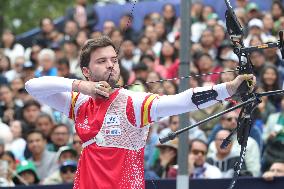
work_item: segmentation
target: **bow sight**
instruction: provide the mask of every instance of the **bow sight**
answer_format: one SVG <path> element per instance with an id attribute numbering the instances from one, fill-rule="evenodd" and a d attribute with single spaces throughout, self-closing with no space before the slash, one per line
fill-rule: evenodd
<path id="1" fill-rule="evenodd" d="M 241 150 L 239 159 L 235 166 L 235 171 L 234 176 L 229 188 L 232 189 L 234 186 L 243 164 L 246 151 L 247 143 L 251 128 L 253 123 L 251 118 L 254 112 L 258 105 L 262 101 L 259 99 L 263 96 L 277 95 L 278 94 L 284 93 L 284 90 L 271 91 L 267 92 L 260 93 L 250 92 L 250 88 L 252 83 L 249 81 L 246 82 L 244 81 L 237 90 L 242 102 L 239 104 L 224 111 L 209 117 L 195 124 L 176 131 L 174 132 L 170 132 L 167 136 L 160 139 L 160 143 L 164 143 L 170 140 L 172 140 L 178 135 L 186 131 L 209 121 L 224 114 L 237 109 L 241 107 L 241 110 L 237 122 L 237 126 L 227 138 L 223 142 L 220 148 L 226 148 L 229 143 L 231 142 L 230 138 L 237 132 L 237 138 L 238 142 L 241 147 Z M 239 62 L 238 70 L 240 75 L 243 74 L 253 74 L 253 66 L 250 60 L 249 56 L 251 52 L 265 49 L 270 48 L 277 48 L 281 51 L 282 59 L 284 59 L 284 48 L 283 31 L 279 31 L 279 38 L 278 42 L 272 42 L 256 46 L 245 47 L 243 41 L 244 36 L 243 29 L 238 20 L 234 12 L 229 0 L 225 0 L 225 2 L 227 9 L 225 14 L 227 31 L 231 40 L 233 44 L 233 49 L 234 53 L 238 56 Z"/>

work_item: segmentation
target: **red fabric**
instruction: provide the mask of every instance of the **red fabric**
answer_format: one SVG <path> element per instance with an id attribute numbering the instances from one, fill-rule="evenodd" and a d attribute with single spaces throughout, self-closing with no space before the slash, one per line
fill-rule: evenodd
<path id="1" fill-rule="evenodd" d="M 82 152 L 79 161 L 73 188 L 76 189 L 116 189 L 145 188 L 144 180 L 137 181 L 135 174 L 131 174 L 134 170 L 140 169 L 139 172 L 144 178 L 144 148 L 137 151 L 119 148 L 105 147 L 101 147 L 94 143 L 85 148 Z M 82 141 L 85 142 L 96 136 L 102 125 L 106 111 L 111 103 L 118 94 L 118 90 L 111 95 L 109 99 L 96 99 L 90 98 L 80 106 L 77 113 L 75 126 L 78 134 Z M 129 98 L 127 102 L 127 116 L 131 124 L 135 125 L 134 113 L 132 100 Z"/>
<path id="2" fill-rule="evenodd" d="M 178 58 L 171 66 L 167 68 L 167 74 L 166 78 L 169 79 L 175 78 L 178 77 L 179 69 L 180 62 Z"/>
<path id="3" fill-rule="evenodd" d="M 218 84 L 220 79 L 220 74 L 211 74 L 213 75 L 202 76 L 203 81 L 206 82 L 213 82 L 214 84 Z M 211 72 L 219 72 L 223 71 L 223 68 L 219 66 L 217 66 L 213 68 Z"/>

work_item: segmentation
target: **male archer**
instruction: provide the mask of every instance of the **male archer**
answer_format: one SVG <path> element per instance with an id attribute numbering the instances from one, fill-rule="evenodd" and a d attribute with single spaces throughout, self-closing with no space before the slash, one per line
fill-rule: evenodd
<path id="1" fill-rule="evenodd" d="M 235 94 L 242 82 L 246 80 L 253 80 L 253 87 L 255 83 L 255 77 L 252 75 L 241 75 L 237 77 L 232 81 L 208 87 L 204 87 L 189 89 L 176 95 L 160 96 L 156 94 L 138 92 L 134 92 L 121 88 L 115 88 L 117 82 L 120 76 L 117 51 L 111 40 L 106 35 L 99 38 L 88 40 L 82 48 L 79 62 L 83 73 L 87 81 L 70 79 L 58 77 L 42 77 L 29 80 L 25 85 L 28 92 L 39 101 L 46 104 L 67 115 L 75 121 L 75 128 L 77 133 L 83 142 L 83 149 L 79 161 L 73 189 L 102 188 L 122 189 L 120 188 L 138 189 L 145 188 L 144 179 L 144 149 L 150 123 L 158 120 L 162 117 L 175 115 L 207 107 L 223 100 Z"/>

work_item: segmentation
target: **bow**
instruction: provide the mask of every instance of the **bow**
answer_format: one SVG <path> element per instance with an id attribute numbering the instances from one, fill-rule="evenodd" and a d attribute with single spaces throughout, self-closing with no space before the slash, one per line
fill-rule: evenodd
<path id="1" fill-rule="evenodd" d="M 261 102 L 260 98 L 263 96 L 275 95 L 277 94 L 284 93 L 284 90 L 280 90 L 261 93 L 251 92 L 250 89 L 252 85 L 252 81 L 246 80 L 239 86 L 238 91 L 237 97 L 240 97 L 241 103 L 224 111 L 209 117 L 195 124 L 168 134 L 165 138 L 160 138 L 160 142 L 164 143 L 170 140 L 172 140 L 178 135 L 186 131 L 209 121 L 231 111 L 241 108 L 238 118 L 237 122 L 237 126 L 223 142 L 220 148 L 226 148 L 229 143 L 231 142 L 230 138 L 237 132 L 237 140 L 241 148 L 240 156 L 238 161 L 235 165 L 235 171 L 234 176 L 230 185 L 229 189 L 233 188 L 235 184 L 242 167 L 244 161 L 248 139 L 252 125 L 252 116 L 259 103 Z M 244 33 L 243 35 L 243 30 L 235 14 L 231 5 L 230 0 L 224 0 L 227 8 L 225 14 L 227 31 L 233 44 L 234 49 L 233 50 L 236 55 L 237 55 L 239 60 L 238 71 L 239 74 L 253 74 L 253 66 L 250 60 L 249 56 L 251 52 L 268 48 L 273 48 L 277 47 L 280 49 L 283 59 L 284 53 L 283 31 L 279 31 L 279 36 L 280 40 L 275 43 L 269 43 L 257 46 L 245 47 L 243 41 Z"/>
<path id="2" fill-rule="evenodd" d="M 267 95 L 282 93 L 282 90 L 269 93 L 265 93 L 259 94 L 254 92 L 250 92 L 249 88 L 251 87 L 253 81 L 244 81 L 239 88 L 239 94 L 241 101 L 246 102 L 252 99 L 251 103 L 246 104 L 242 107 L 237 121 L 237 125 L 236 129 L 232 131 L 230 135 L 222 142 L 221 148 L 225 148 L 230 143 L 230 139 L 233 134 L 237 131 L 237 138 L 238 142 L 241 147 L 240 156 L 238 161 L 235 165 L 235 172 L 231 183 L 229 188 L 232 189 L 236 182 L 238 176 L 242 168 L 245 156 L 247 145 L 247 143 L 251 128 L 253 124 L 252 120 L 252 116 L 259 103 L 261 102 L 260 97 L 263 96 L 269 96 Z M 279 34 L 280 39 L 279 43 L 270 43 L 257 46 L 253 47 L 245 47 L 243 41 L 243 30 L 235 14 L 231 5 L 230 0 L 225 0 L 225 2 L 227 9 L 225 13 L 227 31 L 234 46 L 234 53 L 238 56 L 239 62 L 239 74 L 253 74 L 253 66 L 250 60 L 249 55 L 250 52 L 267 48 L 272 48 L 277 47 L 281 50 L 282 58 L 284 57 L 283 44 L 283 31 L 280 31 Z"/>

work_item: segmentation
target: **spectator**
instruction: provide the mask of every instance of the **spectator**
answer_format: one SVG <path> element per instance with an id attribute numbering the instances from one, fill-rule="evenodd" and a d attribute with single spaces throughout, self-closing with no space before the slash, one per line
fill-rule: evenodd
<path id="1" fill-rule="evenodd" d="M 284 165 L 283 161 L 281 162 L 274 162 L 271 166 L 269 170 L 264 173 L 262 177 L 267 181 L 271 181 L 274 180 L 275 177 L 283 177 L 284 175 Z"/>
<path id="2" fill-rule="evenodd" d="M 232 51 L 228 51 L 230 52 L 227 52 L 226 56 L 223 57 L 223 62 L 222 62 L 224 67 L 230 69 L 230 70 L 234 70 L 237 69 L 238 64 L 239 66 L 239 61 L 238 56 Z"/>
<path id="3" fill-rule="evenodd" d="M 220 46 L 222 43 L 226 38 L 226 34 L 225 31 L 226 33 L 224 26 L 220 24 L 216 24 L 216 26 L 215 24 L 213 28 L 214 34 L 214 36 L 215 42 L 214 42 L 216 47 L 220 47 Z"/>
<path id="4" fill-rule="evenodd" d="M 259 51 L 255 51 L 251 53 L 250 54 L 250 59 L 253 65 L 254 65 L 253 69 L 254 71 L 254 75 L 255 75 L 258 82 L 260 82 L 260 74 L 264 67 L 265 67 L 266 63 L 266 62 L 263 52 Z"/>
<path id="5" fill-rule="evenodd" d="M 110 37 L 114 44 L 116 48 L 120 49 L 120 47 L 123 41 L 123 36 L 122 32 L 118 29 L 113 30 L 110 34 Z"/>
<path id="6" fill-rule="evenodd" d="M 24 48 L 21 44 L 17 43 L 16 42 L 15 34 L 10 30 L 7 29 L 3 32 L 0 44 L 0 48 L 3 48 L 5 56 L 8 56 L 11 61 L 11 65 L 14 65 L 15 61 L 16 58 L 20 56 L 24 56 L 25 49 Z"/>
<path id="7" fill-rule="evenodd" d="M 244 41 L 244 44 L 248 46 L 249 46 L 249 42 L 251 41 L 252 36 L 256 36 L 260 37 L 261 41 L 263 41 L 263 42 L 267 40 L 267 36 L 266 35 L 263 31 L 263 24 L 262 20 L 255 18 L 253 19 L 251 19 L 248 24 L 248 35 Z"/>
<path id="8" fill-rule="evenodd" d="M 9 182 L 7 178 L 8 173 L 7 166 L 8 168 L 8 163 L 5 161 L 0 160 L 0 187 L 5 187 L 9 186 Z"/>
<path id="9" fill-rule="evenodd" d="M 268 13 L 265 13 L 262 19 L 263 25 L 263 32 L 267 35 L 269 36 L 270 34 L 271 36 L 274 28 L 274 23 L 272 15 L 270 12 L 266 12 Z"/>
<path id="10" fill-rule="evenodd" d="M 264 161 L 263 166 L 263 170 L 265 171 L 275 162 L 280 159 L 284 159 L 284 154 L 282 149 L 284 148 L 284 142 L 283 144 L 284 138 L 284 124 L 283 120 L 284 104 L 284 97 L 282 97 L 281 104 L 281 111 L 279 112 L 270 114 L 266 123 L 263 134 L 263 138 L 266 143 L 266 147 L 264 151 L 263 158 Z"/>
<path id="11" fill-rule="evenodd" d="M 107 20 L 104 22 L 103 29 L 103 34 L 106 35 L 110 36 L 110 34 L 116 27 L 115 28 L 115 23 L 111 20 Z"/>
<path id="12" fill-rule="evenodd" d="M 24 105 L 22 109 L 22 114 L 23 120 L 26 125 L 26 126 L 23 131 L 24 133 L 24 137 L 30 131 L 34 129 L 35 129 L 35 123 L 38 116 L 41 112 L 41 106 L 37 101 L 33 100 L 28 100 Z"/>
<path id="13" fill-rule="evenodd" d="M 268 100 L 268 96 L 263 96 L 261 99 L 262 101 L 258 106 L 256 111 L 258 111 L 260 115 L 259 119 L 257 120 L 262 123 L 262 126 L 266 123 L 269 116 L 270 115 L 276 112 L 276 108 L 275 105 L 274 105 Z M 259 93 L 265 91 L 261 88 L 257 88 L 259 89 L 255 90 Z M 261 127 L 261 132 L 263 131 L 263 127 Z"/>
<path id="14" fill-rule="evenodd" d="M 158 21 L 160 22 L 156 22 L 154 26 L 155 30 L 157 34 L 157 38 L 159 42 L 160 41 L 162 42 L 166 40 L 167 39 L 167 35 L 165 25 L 166 24 L 162 21 Z"/>
<path id="15" fill-rule="evenodd" d="M 72 162 L 72 165 L 75 165 L 78 157 L 77 154 L 77 152 L 75 150 L 68 146 L 62 146 L 58 151 L 59 156 L 58 157 L 58 165 L 59 165 L 58 169 L 45 179 L 42 183 L 45 185 L 56 184 L 67 183 L 65 178 L 63 180 L 64 176 L 69 176 L 64 174 L 68 174 L 67 170 L 64 171 L 62 170 L 63 166 L 69 167 L 67 166 L 70 165 L 66 162 Z M 73 169 L 72 168 L 71 173 L 75 173 Z M 76 172 L 76 167 L 78 166 L 75 166 L 75 170 Z M 71 178 L 74 179 L 74 177 Z"/>
<path id="16" fill-rule="evenodd" d="M 67 40 L 69 41 L 65 41 L 63 48 L 65 55 L 66 58 L 68 59 L 70 67 L 70 72 L 76 76 L 76 77 L 80 78 L 84 78 L 80 71 L 80 67 L 78 63 L 78 47 L 74 40 Z"/>
<path id="17" fill-rule="evenodd" d="M 28 81 L 30 79 L 34 78 L 35 74 L 35 68 L 34 64 L 30 61 L 28 61 L 24 63 L 23 68 L 22 77 L 24 82 Z"/>
<path id="18" fill-rule="evenodd" d="M 47 17 L 45 17 L 40 20 L 40 25 L 41 33 L 36 36 L 33 43 L 40 46 L 44 48 L 49 48 L 52 42 L 52 33 L 55 29 L 55 27 L 51 18 Z"/>
<path id="19" fill-rule="evenodd" d="M 69 184 L 74 182 L 75 177 L 75 173 L 77 169 L 77 165 L 76 161 L 72 161 L 68 160 L 64 162 L 63 162 L 60 167 L 60 175 L 62 179 L 62 183 L 69 183 Z"/>
<path id="20" fill-rule="evenodd" d="M 278 49 L 276 48 L 268 48 L 270 49 L 265 49 L 263 50 L 266 61 L 266 64 L 270 63 L 271 64 L 275 65 L 277 67 L 279 74 L 279 81 L 282 85 L 282 83 L 284 79 L 284 62 L 278 53 Z M 276 37 L 272 36 L 271 36 L 265 40 L 264 43 L 277 42 L 277 41 Z"/>
<path id="21" fill-rule="evenodd" d="M 188 158 L 189 170 L 190 177 L 195 178 L 221 178 L 221 174 L 222 175 L 220 171 L 217 167 L 211 165 L 205 162 L 206 156 L 208 149 L 207 145 L 201 140 L 195 139 L 197 140 L 192 140 L 189 147 L 189 154 Z"/>
<path id="22" fill-rule="evenodd" d="M 133 42 L 130 40 L 125 40 L 121 45 L 121 64 L 126 70 L 131 71 L 134 65 L 138 63 L 139 59 L 139 57 L 134 54 L 135 47 Z"/>
<path id="23" fill-rule="evenodd" d="M 56 125 L 51 132 L 51 142 L 53 142 L 48 145 L 48 150 L 57 152 L 60 147 L 68 145 L 70 136 L 70 132 L 68 126 L 64 124 L 58 124 L 60 125 Z"/>
<path id="24" fill-rule="evenodd" d="M 81 142 L 82 144 L 82 142 L 77 133 L 74 133 L 73 135 L 72 148 L 76 151 L 78 155 L 81 154 L 82 148 Z"/>
<path id="25" fill-rule="evenodd" d="M 163 92 L 163 94 L 168 95 L 173 95 L 178 93 L 178 88 L 176 84 L 172 81 L 164 81 L 162 84 L 162 88 L 164 89 Z"/>
<path id="26" fill-rule="evenodd" d="M 9 124 L 10 121 L 12 121 L 17 118 L 20 118 L 21 107 L 16 104 L 13 98 L 13 95 L 12 90 L 9 86 L 5 85 L 1 85 L 3 86 L 0 86 L 0 100 L 1 104 L 0 107 L 0 117 L 1 117 L 3 122 L 7 124 Z"/>
<path id="27" fill-rule="evenodd" d="M 131 13 L 127 13 L 123 15 L 122 15 L 119 21 L 119 29 L 121 32 L 123 36 L 123 39 L 126 40 L 130 40 L 134 42 L 137 40 L 137 36 L 135 35 L 137 35 L 133 28 L 132 27 L 133 19 L 133 15 Z"/>
<path id="28" fill-rule="evenodd" d="M 271 9 L 271 13 L 274 21 L 277 21 L 282 15 L 283 17 L 284 8 L 281 1 L 279 0 L 274 0 L 272 3 Z"/>
<path id="29" fill-rule="evenodd" d="M 21 76 L 22 72 L 24 63 L 25 63 L 25 58 L 22 56 L 17 56 L 15 59 L 14 65 L 13 63 L 12 65 L 12 69 L 6 72 L 5 75 L 5 76 L 9 82 L 10 82 L 16 78 L 22 77 Z"/>
<path id="30" fill-rule="evenodd" d="M 13 180 L 16 185 L 33 185 L 38 184 L 40 180 L 37 174 L 37 172 L 35 164 L 31 161 L 23 160 L 25 161 L 21 161 L 19 165 L 17 165 L 16 172 L 16 176 L 15 174 Z"/>
<path id="31" fill-rule="evenodd" d="M 166 34 L 170 33 L 172 31 L 174 24 L 175 23 L 177 18 L 176 17 L 176 12 L 175 7 L 171 4 L 165 4 L 163 7 L 162 12 L 162 16 L 164 21 L 166 32 Z"/>
<path id="32" fill-rule="evenodd" d="M 20 96 L 20 90 L 24 88 L 24 84 L 23 80 L 19 77 L 14 79 L 13 79 L 10 84 L 10 86 L 12 90 L 14 98 L 15 103 L 19 106 L 22 107 L 23 105 L 23 101 L 21 100 L 19 94 Z"/>
<path id="33" fill-rule="evenodd" d="M 46 139 L 43 133 L 39 131 L 34 130 L 34 131 L 29 132 L 27 136 L 27 146 L 29 150 L 31 153 L 31 158 L 28 159 L 32 161 L 36 165 L 37 173 L 40 179 L 43 180 L 47 177 L 58 168 L 57 162 L 56 164 L 57 158 L 56 153 L 48 151 L 47 152 L 46 145 Z"/>
<path id="34" fill-rule="evenodd" d="M 79 49 L 82 47 L 83 47 L 84 44 L 89 38 L 88 32 L 84 31 L 86 30 L 82 30 L 78 32 L 76 36 L 75 41 Z"/>
<path id="35" fill-rule="evenodd" d="M 1 157 L 0 155 L 0 161 L 3 160 L 1 161 L 6 161 L 8 165 L 7 181 L 7 186 L 15 186 L 14 182 L 13 181 L 14 171 L 15 173 L 16 167 L 16 159 L 14 155 L 11 151 L 5 151 Z M 1 187 L 1 183 L 0 185 Z"/>
<path id="36" fill-rule="evenodd" d="M 57 76 L 57 70 L 55 66 L 55 63 L 56 59 L 54 51 L 50 49 L 42 49 L 39 54 L 38 57 L 39 62 L 39 66 L 40 66 L 35 73 L 35 77 L 48 76 Z"/>
<path id="37" fill-rule="evenodd" d="M 0 54 L 0 73 L 2 76 L 2 73 L 4 77 L 6 73 L 10 70 L 11 70 L 11 62 L 9 57 L 2 54 Z"/>
<path id="38" fill-rule="evenodd" d="M 263 88 L 265 92 L 270 91 L 279 90 L 280 88 L 280 78 L 278 70 L 276 66 L 269 64 L 263 68 L 261 73 L 260 76 L 261 87 Z M 279 107 L 281 100 L 281 96 L 277 95 L 271 95 L 273 96 L 268 96 L 268 100 L 273 104 L 277 106 L 276 107 L 277 109 L 281 108 Z"/>
<path id="39" fill-rule="evenodd" d="M 59 164 L 61 164 L 65 161 L 70 160 L 77 161 L 78 157 L 78 154 L 76 150 L 69 146 L 64 146 L 60 147 L 57 153 L 58 155 L 58 160 Z"/>
<path id="40" fill-rule="evenodd" d="M 216 55 L 217 53 L 215 49 L 215 37 L 212 29 L 205 29 L 202 33 L 200 38 L 200 42 L 202 49 L 204 53 L 208 53 L 212 58 L 216 58 Z"/>
<path id="41" fill-rule="evenodd" d="M 172 140 L 167 143 L 163 144 L 158 144 L 157 146 L 159 150 L 159 157 L 157 161 L 154 165 L 152 169 L 157 175 L 160 178 L 169 178 L 169 171 L 171 167 L 172 166 L 177 164 L 177 158 L 178 140 L 176 139 L 174 140 Z"/>
<path id="42" fill-rule="evenodd" d="M 26 142 L 23 138 L 23 122 L 22 122 L 18 120 L 15 120 L 10 123 L 10 128 L 13 135 L 13 139 L 11 145 L 10 144 L 10 149 L 13 153 L 16 159 L 20 161 L 24 160 L 24 151 L 26 146 Z"/>
<path id="43" fill-rule="evenodd" d="M 38 60 L 38 55 L 43 48 L 44 47 L 38 44 L 33 44 L 31 47 L 30 57 L 29 57 L 32 64 L 36 69 L 39 65 Z"/>
<path id="44" fill-rule="evenodd" d="M 142 54 L 143 56 L 150 47 L 151 49 L 150 40 L 150 39 L 144 36 L 143 36 L 139 38 L 136 50 L 135 51 L 136 54 L 139 55 L 140 55 L 140 62 L 141 60 Z"/>
<path id="45" fill-rule="evenodd" d="M 145 28 L 145 34 L 144 32 L 145 37 L 146 37 L 150 40 L 150 44 L 151 48 L 154 52 L 155 57 L 160 55 L 161 47 L 162 49 L 162 44 L 159 40 L 158 42 L 158 37 L 156 31 L 155 33 L 155 29 L 154 26 L 150 25 Z"/>
<path id="46" fill-rule="evenodd" d="M 80 29 L 85 29 L 89 31 L 93 31 L 94 26 L 96 26 L 98 20 L 96 12 L 94 10 L 93 6 L 88 6 L 86 0 L 76 0 L 76 2 L 74 6 L 67 9 L 66 12 L 66 19 L 69 20 L 73 20 L 78 23 Z"/>
<path id="47" fill-rule="evenodd" d="M 153 82 L 155 83 L 150 83 L 146 84 L 147 86 L 148 91 L 152 93 L 159 94 L 163 94 L 163 88 L 161 83 L 159 82 Z M 158 73 L 153 71 L 151 71 L 150 73 L 149 71 L 147 78 L 147 82 L 149 82 L 158 81 L 162 79 Z"/>
<path id="48" fill-rule="evenodd" d="M 209 144 L 215 139 L 217 131 L 224 129 L 231 130 L 231 131 L 237 127 L 238 112 L 236 111 L 231 111 L 221 117 L 220 124 L 215 125 L 208 138 L 208 142 Z M 252 126 L 250 134 L 251 139 L 248 140 L 254 139 L 252 143 L 253 143 L 252 145 L 253 147 L 256 141 L 257 146 L 255 150 L 256 150 L 258 146 L 258 150 L 261 150 L 263 146 L 263 142 L 259 128 Z"/>
<path id="49" fill-rule="evenodd" d="M 51 142 L 51 136 L 52 130 L 53 130 L 55 126 L 53 121 L 50 115 L 45 113 L 41 113 L 41 114 L 37 116 L 35 123 L 35 127 L 36 129 L 41 131 L 45 136 L 46 140 L 47 138 L 47 143 L 50 144 Z"/>
<path id="50" fill-rule="evenodd" d="M 191 141 L 189 147 L 188 162 L 188 166 L 190 178 L 209 179 L 211 179 L 222 178 L 222 174 L 220 170 L 216 167 L 207 163 L 206 160 L 206 156 L 208 149 L 207 145 L 204 141 L 197 139 Z M 175 167 L 170 170 L 170 175 L 172 176 L 176 176 L 176 169 Z"/>
<path id="51" fill-rule="evenodd" d="M 63 59 L 59 59 L 56 64 L 57 65 L 58 75 L 58 76 L 72 79 L 78 79 L 78 77 L 77 77 L 73 74 L 70 72 L 70 67 L 69 60 L 65 58 L 61 58 Z"/>
<path id="52" fill-rule="evenodd" d="M 201 74 L 212 72 L 218 72 L 222 70 L 223 69 L 219 66 L 215 66 L 214 63 L 214 61 L 212 57 L 208 54 L 206 53 L 202 53 L 198 55 L 196 61 L 196 65 L 200 75 Z M 203 81 L 212 82 L 216 84 L 220 77 L 220 75 L 210 75 L 203 77 L 202 76 Z"/>
<path id="53" fill-rule="evenodd" d="M 246 6 L 245 8 L 248 20 L 253 20 L 251 19 L 259 18 L 261 17 L 261 13 L 258 5 L 254 2 L 249 2 Z"/>
<path id="54" fill-rule="evenodd" d="M 208 155 L 207 161 L 208 163 L 217 167 L 221 170 L 222 174 L 222 178 L 232 178 L 234 174 L 234 170 L 235 166 L 239 159 L 239 153 L 236 151 L 232 149 L 234 143 L 230 143 L 226 148 L 222 149 L 221 145 L 224 139 L 229 136 L 229 135 L 231 131 L 223 129 L 224 130 L 219 130 L 216 135 L 215 139 L 212 143 L 214 144 L 216 149 L 215 153 L 209 154 Z M 245 176 L 252 175 L 253 174 L 246 169 L 246 162 L 244 162 L 242 166 L 242 169 L 240 173 L 240 177 L 241 176 L 247 175 Z"/>
<path id="55" fill-rule="evenodd" d="M 75 40 L 76 35 L 77 35 L 80 30 L 78 24 L 78 23 L 73 20 L 68 20 L 65 22 L 64 31 L 64 39 L 65 41 L 68 40 L 66 41 L 71 40 Z"/>

